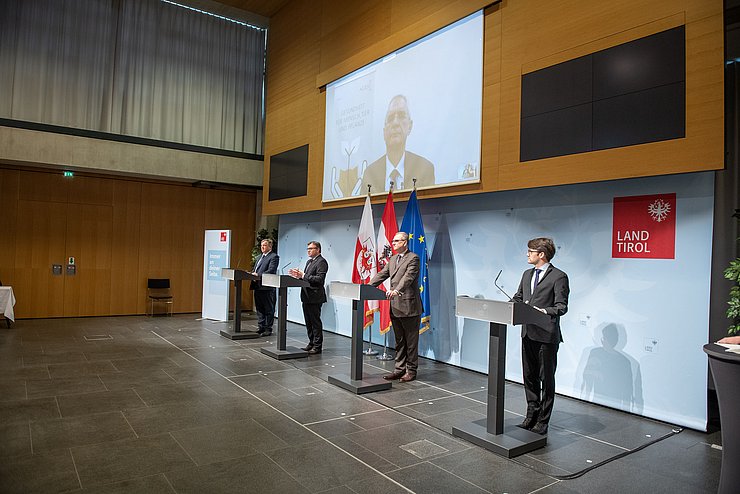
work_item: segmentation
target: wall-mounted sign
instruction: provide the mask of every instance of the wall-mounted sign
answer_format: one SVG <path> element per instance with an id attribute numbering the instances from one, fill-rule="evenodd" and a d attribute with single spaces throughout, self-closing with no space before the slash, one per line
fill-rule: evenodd
<path id="1" fill-rule="evenodd" d="M 613 202 L 613 219 L 612 258 L 619 258 L 675 259 L 676 205 L 676 193 L 664 194 L 623 197 L 614 197 Z"/>

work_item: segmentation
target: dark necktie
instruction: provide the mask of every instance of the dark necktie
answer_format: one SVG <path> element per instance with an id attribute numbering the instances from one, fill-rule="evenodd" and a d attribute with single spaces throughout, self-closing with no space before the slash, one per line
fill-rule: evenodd
<path id="1" fill-rule="evenodd" d="M 304 268 L 304 273 L 308 268 L 313 259 L 311 258 L 309 258 L 306 263 L 305 267 Z"/>
<path id="2" fill-rule="evenodd" d="M 258 261 L 255 267 L 255 271 L 257 271 L 266 256 L 267 255 L 263 254 Z"/>
<path id="3" fill-rule="evenodd" d="M 536 290 L 537 284 L 538 286 L 540 274 L 542 270 L 540 269 L 535 269 L 535 276 L 533 290 L 533 292 L 535 288 Z"/>
<path id="4" fill-rule="evenodd" d="M 394 184 L 394 188 L 398 189 L 402 186 L 399 182 L 400 176 L 401 176 L 397 169 L 394 168 L 390 174 L 389 177 L 389 183 L 391 180 Z"/>

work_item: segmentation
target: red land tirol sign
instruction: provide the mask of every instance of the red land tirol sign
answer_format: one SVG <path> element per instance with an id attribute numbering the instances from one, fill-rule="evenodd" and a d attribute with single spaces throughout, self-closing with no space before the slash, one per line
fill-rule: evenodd
<path id="1" fill-rule="evenodd" d="M 623 197 L 614 197 L 613 202 L 613 219 L 612 258 L 619 258 L 675 259 L 676 193 L 651 195 Z"/>

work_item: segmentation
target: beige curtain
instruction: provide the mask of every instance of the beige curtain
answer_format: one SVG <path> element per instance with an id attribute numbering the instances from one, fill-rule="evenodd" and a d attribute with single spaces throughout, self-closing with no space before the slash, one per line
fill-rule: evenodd
<path id="1" fill-rule="evenodd" d="M 134 136 L 262 155 L 264 63 L 266 31 L 239 24 L 155 0 L 4 0 L 0 16 L 0 108 L 0 118 L 41 123 Z"/>

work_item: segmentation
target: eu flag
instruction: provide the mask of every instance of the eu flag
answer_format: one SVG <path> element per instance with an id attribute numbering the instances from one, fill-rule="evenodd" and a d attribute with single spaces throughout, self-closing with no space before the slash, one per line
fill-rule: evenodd
<path id="1" fill-rule="evenodd" d="M 430 328 L 430 315 L 431 311 L 429 291 L 429 284 L 427 276 L 428 272 L 428 259 L 426 238 L 417 199 L 416 190 L 414 190 L 411 195 L 406 209 L 404 215 L 400 231 L 406 232 L 409 236 L 408 245 L 409 250 L 418 255 L 420 259 L 419 284 L 419 290 L 421 295 L 423 306 L 423 311 L 419 330 L 420 334 Z"/>

